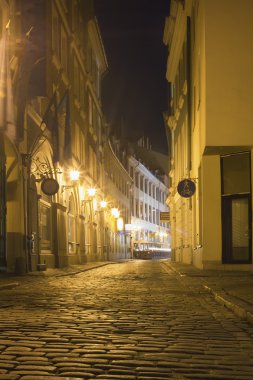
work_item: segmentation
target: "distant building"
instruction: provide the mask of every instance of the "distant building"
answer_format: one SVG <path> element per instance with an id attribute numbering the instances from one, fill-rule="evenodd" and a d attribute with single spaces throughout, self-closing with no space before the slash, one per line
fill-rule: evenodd
<path id="1" fill-rule="evenodd" d="M 166 175 L 157 175 L 149 169 L 147 167 L 145 163 L 130 155 L 129 158 L 129 172 L 132 179 L 131 216 L 131 225 L 129 228 L 131 235 L 132 250 L 136 252 L 139 250 L 153 250 L 157 252 L 157 254 L 161 251 L 166 252 L 169 256 L 170 248 L 169 209 L 166 203 L 166 200 L 168 196 L 168 187 L 166 181 Z"/>
<path id="2" fill-rule="evenodd" d="M 130 258 L 130 252 L 129 248 L 130 244 L 130 239 L 129 235 L 125 233 L 125 225 L 129 224 L 131 220 L 130 209 L 131 178 L 125 166 L 125 160 L 123 160 L 124 152 L 122 149 L 120 156 L 116 144 L 108 138 L 105 142 L 104 150 L 105 160 L 104 168 L 105 172 L 105 181 L 104 190 L 107 195 L 107 200 L 109 205 L 114 205 L 108 209 L 110 214 L 118 213 L 118 217 L 111 214 L 111 219 L 107 218 L 106 232 L 108 241 L 107 248 L 107 258 L 111 260 Z"/>
<path id="3" fill-rule="evenodd" d="M 128 238 L 129 249 L 131 249 L 132 257 L 136 257 L 137 252 L 153 250 L 153 256 L 170 256 L 170 220 L 169 209 L 166 203 L 168 195 L 167 158 L 166 156 L 152 150 L 148 139 L 143 137 L 134 143 L 122 138 L 122 139 L 112 134 L 110 137 L 110 145 L 114 153 L 128 172 L 129 177 L 127 184 L 129 188 L 129 211 L 128 224 L 125 225 L 125 233 Z"/>
<path id="4" fill-rule="evenodd" d="M 233 269 L 252 270 L 252 190 L 253 100 L 252 96 L 253 78 L 252 72 L 253 60 L 251 45 L 253 37 L 253 26 L 252 22 L 253 4 L 252 0 L 244 0 L 238 12 L 238 2 L 233 0 L 188 0 L 182 1 L 170 0 L 170 14 L 166 21 L 164 33 L 164 43 L 168 46 L 167 79 L 170 85 L 171 98 L 168 109 L 167 125 L 171 135 L 170 190 L 168 201 L 171 212 L 171 240 L 173 260 L 188 263 L 192 263 L 199 268 L 208 269 Z M 181 193 L 178 187 L 179 183 L 187 185 L 187 191 Z"/>

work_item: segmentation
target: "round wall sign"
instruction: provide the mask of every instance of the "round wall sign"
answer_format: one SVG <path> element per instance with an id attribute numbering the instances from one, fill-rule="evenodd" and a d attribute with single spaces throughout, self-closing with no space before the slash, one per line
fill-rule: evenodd
<path id="1" fill-rule="evenodd" d="M 177 190 L 180 195 L 185 198 L 188 198 L 195 194 L 196 188 L 195 184 L 192 180 L 188 179 L 184 179 L 178 183 Z"/>
<path id="2" fill-rule="evenodd" d="M 59 189 L 59 184 L 55 179 L 51 178 L 46 178 L 42 181 L 41 186 L 41 188 L 44 194 L 51 196 L 57 193 Z"/>

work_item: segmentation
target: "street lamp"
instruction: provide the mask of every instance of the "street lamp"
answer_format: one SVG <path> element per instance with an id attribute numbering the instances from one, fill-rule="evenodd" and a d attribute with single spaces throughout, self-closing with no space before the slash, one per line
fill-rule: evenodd
<path id="1" fill-rule="evenodd" d="M 96 192 L 96 189 L 94 188 L 89 188 L 88 190 L 87 188 L 87 192 L 89 196 L 89 198 L 88 199 L 84 199 L 81 201 L 83 206 L 84 205 L 87 203 L 89 203 L 90 211 L 90 213 L 93 220 L 92 213 L 93 215 L 93 207 L 94 207 L 93 203 Z"/>
<path id="2" fill-rule="evenodd" d="M 70 169 L 69 176 L 73 184 L 71 185 L 63 185 L 62 188 L 62 192 L 66 191 L 65 190 L 65 189 L 72 188 L 74 187 L 79 179 L 80 175 L 80 172 L 78 170 L 74 169 L 72 169 L 71 171 Z"/>
<path id="3" fill-rule="evenodd" d="M 103 200 L 100 202 L 100 206 L 103 210 L 104 209 L 107 207 L 107 201 Z"/>
<path id="4" fill-rule="evenodd" d="M 70 170 L 69 175 L 70 175 L 70 179 L 73 181 L 78 181 L 80 176 L 80 172 L 78 170 L 72 169 L 74 170 Z"/>
<path id="5" fill-rule="evenodd" d="M 112 216 L 116 219 L 119 218 L 120 214 L 120 210 L 119 212 L 118 208 L 112 208 L 111 211 Z"/>
<path id="6" fill-rule="evenodd" d="M 89 188 L 87 191 L 88 194 L 91 198 L 95 196 L 96 192 L 96 189 L 94 188 Z"/>
<path id="7" fill-rule="evenodd" d="M 117 230 L 119 231 L 123 231 L 124 227 L 124 223 L 123 218 L 119 217 L 117 220 Z"/>

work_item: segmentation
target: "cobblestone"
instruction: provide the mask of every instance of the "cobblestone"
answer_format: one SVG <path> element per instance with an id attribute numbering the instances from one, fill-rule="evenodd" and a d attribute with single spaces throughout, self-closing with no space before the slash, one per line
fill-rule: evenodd
<path id="1" fill-rule="evenodd" d="M 167 268 L 160 261 L 132 261 L 132 262 L 109 265 L 76 275 L 57 277 L 30 277 L 28 282 L 25 278 L 15 289 L 1 289 L 0 310 L 0 379 L 21 380 L 48 380 L 113 379 L 138 380 L 199 379 L 248 380 L 253 378 L 253 327 L 246 321 L 242 321 L 230 311 L 217 303 L 209 292 L 203 291 L 203 287 L 196 279 L 181 277 Z"/>

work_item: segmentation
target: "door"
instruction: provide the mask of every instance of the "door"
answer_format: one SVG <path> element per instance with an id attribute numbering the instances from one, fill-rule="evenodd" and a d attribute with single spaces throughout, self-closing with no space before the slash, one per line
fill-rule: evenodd
<path id="1" fill-rule="evenodd" d="M 32 176 L 29 183 L 28 206 L 28 255 L 29 253 L 28 267 L 29 271 L 37 271 L 37 265 L 39 262 L 39 255 L 38 232 L 38 197 L 36 185 L 36 180 L 34 176 Z"/>
<path id="2" fill-rule="evenodd" d="M 251 214 L 252 210 L 251 203 L 251 157 L 250 152 L 241 152 L 239 153 L 231 154 L 221 157 L 222 212 L 222 245 L 223 249 L 222 256 L 223 263 L 251 263 L 252 259 L 251 246 Z"/>
<path id="3" fill-rule="evenodd" d="M 7 263 L 6 258 L 6 177 L 5 158 L 0 152 L 0 270 L 5 272 Z"/>
<path id="4" fill-rule="evenodd" d="M 251 249 L 252 245 L 251 236 L 251 205 L 250 196 L 240 195 L 235 196 L 230 196 L 222 198 L 222 230 L 223 252 L 223 263 L 251 263 Z"/>

